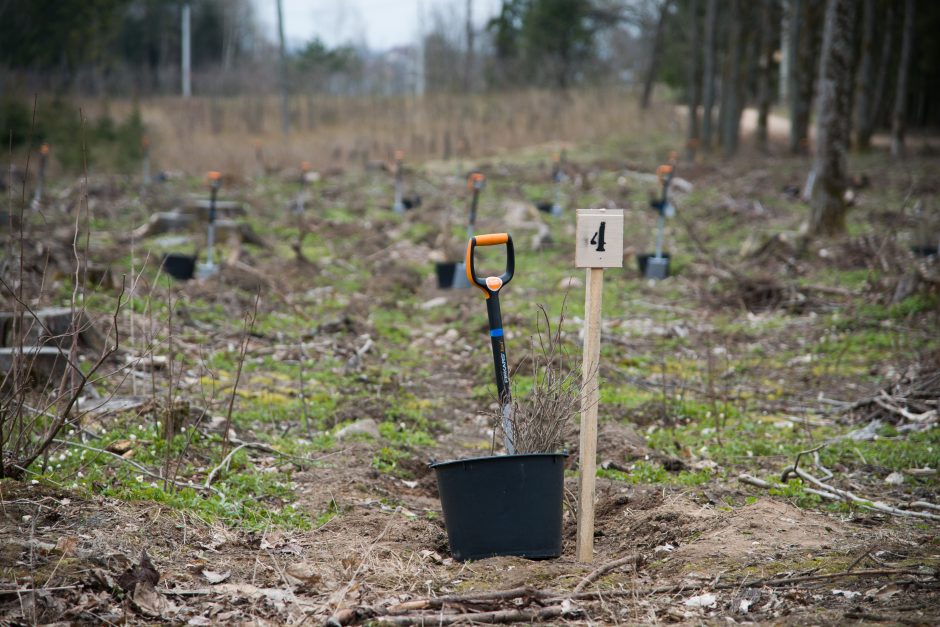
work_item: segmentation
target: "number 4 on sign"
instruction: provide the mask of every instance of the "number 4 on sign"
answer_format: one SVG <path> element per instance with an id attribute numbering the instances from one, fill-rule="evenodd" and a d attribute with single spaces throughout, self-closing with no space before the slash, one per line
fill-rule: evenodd
<path id="1" fill-rule="evenodd" d="M 576 267 L 587 268 L 622 267 L 623 244 L 622 240 L 623 226 L 623 209 L 578 209 L 577 216 Z"/>
<path id="2" fill-rule="evenodd" d="M 595 233 L 590 242 L 592 245 L 596 245 L 596 251 L 601 252 L 605 252 L 605 241 L 604 237 L 606 222 L 602 221 L 597 232 Z"/>

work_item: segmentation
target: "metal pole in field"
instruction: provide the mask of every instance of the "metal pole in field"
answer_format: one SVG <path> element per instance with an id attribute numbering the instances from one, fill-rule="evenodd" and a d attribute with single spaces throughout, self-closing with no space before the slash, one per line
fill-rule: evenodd
<path id="1" fill-rule="evenodd" d="M 581 401 L 581 419 L 579 441 L 579 497 L 577 537 L 577 559 L 582 562 L 593 562 L 593 550 L 595 487 L 599 383 L 598 376 L 600 351 L 603 274 L 605 267 L 623 267 L 623 209 L 578 209 L 577 214 L 575 267 L 586 269 L 585 306 Z"/>
<path id="2" fill-rule="evenodd" d="M 182 94 L 184 98 L 189 98 L 191 94 L 191 21 L 190 16 L 191 12 L 189 2 L 183 3 L 181 21 L 181 64 Z"/>
<path id="3" fill-rule="evenodd" d="M 281 97 L 282 113 L 282 132 L 285 136 L 289 134 L 290 126 L 289 91 L 288 71 L 284 31 L 284 25 L 282 4 L 281 0 L 276 0 L 278 24 L 280 66 Z"/>
<path id="4" fill-rule="evenodd" d="M 141 146 L 143 154 L 142 163 L 142 189 L 146 188 L 151 183 L 150 166 L 150 144 L 148 136 L 144 135 L 141 140 Z"/>

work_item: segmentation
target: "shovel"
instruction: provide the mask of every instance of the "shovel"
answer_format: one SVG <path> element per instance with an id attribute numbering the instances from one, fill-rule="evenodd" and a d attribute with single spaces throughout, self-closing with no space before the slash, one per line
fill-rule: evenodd
<path id="1" fill-rule="evenodd" d="M 435 264 L 438 278 L 438 288 L 443 289 L 461 289 L 470 287 L 467 277 L 466 266 L 463 262 L 445 262 Z M 472 172 L 467 179 L 467 187 L 472 193 L 468 219 L 467 234 L 468 241 L 473 236 L 480 191 L 485 187 L 485 176 L 479 172 Z"/>
<path id="2" fill-rule="evenodd" d="M 509 372 L 498 294 L 501 288 L 511 281 L 514 271 L 514 250 L 511 236 L 507 233 L 481 235 L 469 238 L 466 256 L 466 279 L 483 291 L 486 301 L 497 389 L 502 418 L 502 424 L 505 435 L 505 447 L 509 455 L 515 454 L 511 417 L 511 398 Z M 481 278 L 476 275 L 474 261 L 474 251 L 477 246 L 497 246 L 506 245 L 506 268 L 501 275 Z"/>
<path id="3" fill-rule="evenodd" d="M 407 210 L 413 209 L 419 207 L 421 203 L 421 197 L 417 195 L 405 197 L 403 191 L 404 182 L 403 179 L 404 173 L 403 166 L 404 152 L 401 150 L 396 150 L 394 154 L 395 162 L 395 181 L 393 211 L 399 214 L 403 213 Z"/>
<path id="4" fill-rule="evenodd" d="M 662 186 L 662 192 L 661 197 L 650 201 L 651 208 L 658 213 L 656 237 L 655 252 L 653 256 L 646 255 L 638 261 L 645 278 L 658 280 L 666 278 L 669 273 L 669 256 L 663 254 L 663 246 L 665 219 L 675 216 L 675 210 L 668 197 L 669 188 L 675 173 L 675 153 L 671 153 L 669 163 L 661 165 L 657 168 L 657 176 Z"/>
<path id="5" fill-rule="evenodd" d="M 565 181 L 567 177 L 563 168 L 565 157 L 564 153 L 553 155 L 553 168 L 551 177 L 553 182 L 553 198 L 552 202 L 543 201 L 536 204 L 537 209 L 542 212 L 557 217 L 561 215 L 563 211 L 561 203 L 561 183 Z"/>
<path id="6" fill-rule="evenodd" d="M 208 219 L 207 242 L 207 258 L 206 263 L 199 266 L 197 274 L 199 278 L 207 278 L 212 276 L 217 273 L 218 267 L 213 261 L 214 251 L 216 208 L 217 193 L 221 185 L 221 174 L 216 171 L 210 171 L 207 176 L 210 187 L 210 203 Z"/>

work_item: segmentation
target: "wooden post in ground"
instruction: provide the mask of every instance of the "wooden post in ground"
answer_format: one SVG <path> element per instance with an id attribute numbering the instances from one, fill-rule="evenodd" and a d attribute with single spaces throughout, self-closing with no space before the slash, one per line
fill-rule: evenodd
<path id="1" fill-rule="evenodd" d="M 582 562 L 593 562 L 594 511 L 599 383 L 599 369 L 603 275 L 605 267 L 623 267 L 623 209 L 579 209 L 577 215 L 576 267 L 586 268 L 585 311 L 582 375 L 580 436 L 579 441 L 579 496 L 577 542 L 577 559 Z"/>

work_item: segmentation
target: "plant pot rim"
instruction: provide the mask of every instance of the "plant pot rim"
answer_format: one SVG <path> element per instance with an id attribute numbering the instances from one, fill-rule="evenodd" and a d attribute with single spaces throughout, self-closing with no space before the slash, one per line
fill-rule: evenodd
<path id="1" fill-rule="evenodd" d="M 471 462 L 478 462 L 497 459 L 513 459 L 539 457 L 567 457 L 571 454 L 567 451 L 549 453 L 545 452 L 537 453 L 526 453 L 509 455 L 507 454 L 500 455 L 482 456 L 449 460 L 444 461 L 430 460 L 428 464 L 428 468 L 436 468 L 458 463 Z"/>

